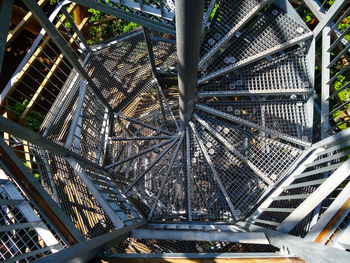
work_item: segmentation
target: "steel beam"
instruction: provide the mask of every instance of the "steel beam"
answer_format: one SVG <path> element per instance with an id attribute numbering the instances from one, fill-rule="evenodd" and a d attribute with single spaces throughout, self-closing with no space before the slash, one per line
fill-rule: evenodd
<path id="1" fill-rule="evenodd" d="M 192 114 L 194 110 L 194 103 L 197 80 L 198 64 L 200 47 L 201 35 L 202 20 L 204 12 L 204 0 L 193 1 L 183 0 L 178 0 L 175 2 L 176 14 L 176 35 L 177 45 L 178 69 L 179 101 L 180 115 L 182 130 L 186 126 L 192 117 Z"/>
<path id="2" fill-rule="evenodd" d="M 65 147 L 69 149 L 70 148 L 74 138 L 74 134 L 75 134 L 79 118 L 82 114 L 83 106 L 87 90 L 87 86 L 85 81 L 81 79 L 80 82 L 79 95 L 76 108 L 74 114 L 70 129 L 65 143 Z"/>
<path id="3" fill-rule="evenodd" d="M 330 85 L 329 81 L 330 77 L 330 68 L 327 67 L 330 63 L 331 54 L 328 52 L 331 42 L 330 30 L 330 26 L 326 26 L 322 31 L 322 58 L 321 91 L 321 139 L 324 139 L 328 137 L 327 131 L 328 131 L 330 126 L 329 121 L 329 100 L 328 100 L 330 92 Z"/>
<path id="4" fill-rule="evenodd" d="M 344 209 L 346 211 L 341 211 L 342 206 L 346 203 L 347 200 L 350 196 L 350 185 L 349 182 L 332 203 L 322 215 L 315 225 L 313 226 L 305 237 L 305 239 L 315 241 L 321 233 L 327 226 L 329 223 L 338 212 L 342 213 L 344 217 L 349 213 L 350 207 L 348 207 Z M 322 240 L 320 241 L 326 241 L 333 232 L 334 231 L 328 231 L 328 235 L 323 236 Z M 334 226 L 330 226 L 329 228 L 334 228 Z M 336 220 L 340 223 L 341 220 Z"/>
<path id="5" fill-rule="evenodd" d="M 318 243 L 306 240 L 305 239 L 286 234 L 257 226 L 253 224 L 241 222 L 237 224 L 242 227 L 251 232 L 261 232 L 265 233 L 271 245 L 280 248 L 287 248 L 290 254 L 295 255 L 302 258 L 307 262 L 327 263 L 332 262 L 343 263 L 347 263 L 350 261 L 350 257 L 349 253 L 344 251 L 327 246 L 322 245 Z"/>
<path id="6" fill-rule="evenodd" d="M 97 189 L 95 185 L 89 177 L 78 161 L 73 157 L 69 156 L 67 160 L 75 171 L 76 171 L 79 177 L 89 190 L 96 200 L 99 203 L 103 210 L 112 222 L 117 229 L 122 228 L 126 225 L 125 224 L 122 219 L 120 219 L 117 215 L 117 214 L 108 203 L 102 195 L 100 191 Z"/>
<path id="7" fill-rule="evenodd" d="M 118 114 L 117 117 L 120 118 L 124 119 L 128 121 L 133 122 L 140 125 L 155 131 L 169 135 L 172 135 L 172 133 L 168 131 L 164 130 L 161 129 L 151 125 L 147 124 L 135 119 L 122 115 Z"/>
<path id="8" fill-rule="evenodd" d="M 247 263 L 245 262 L 254 263 L 305 263 L 305 261 L 301 259 L 291 256 L 292 257 L 282 256 L 278 253 L 266 252 L 259 252 L 255 253 L 243 252 L 244 253 L 236 252 L 237 253 L 231 252 L 233 253 L 164 253 L 132 254 L 122 253 L 106 255 L 104 259 L 111 263 L 114 262 L 124 262 L 122 263 L 130 262 L 134 263 L 139 262 L 148 262 L 150 261 L 156 263 L 170 262 L 175 263 L 213 262 L 218 263 Z"/>
<path id="9" fill-rule="evenodd" d="M 314 37 L 317 39 L 320 35 L 321 32 L 325 26 L 332 22 L 332 21 L 338 14 L 347 3 L 347 1 L 341 0 L 336 0 L 329 9 L 317 25 L 315 29 L 313 31 Z"/>
<path id="10" fill-rule="evenodd" d="M 65 8 L 62 8 L 62 13 L 63 13 L 70 24 L 74 31 L 77 35 L 80 40 L 83 44 L 88 53 L 91 53 L 92 51 L 90 47 L 84 37 L 74 21 L 73 20 L 70 15 Z"/>
<path id="11" fill-rule="evenodd" d="M 192 201 L 193 195 L 192 184 L 191 180 L 192 174 L 191 159 L 190 161 L 191 155 L 191 149 L 190 132 L 189 127 L 185 127 L 186 139 L 184 155 L 184 159 L 186 160 L 186 193 L 187 205 L 186 209 L 187 211 L 188 221 L 192 221 Z"/>
<path id="12" fill-rule="evenodd" d="M 6 1 L 2 1 L 0 4 L 1 4 L 0 9 L 0 55 L 0 72 L 2 68 L 2 66 L 3 60 L 5 52 L 6 43 L 8 30 L 9 28 L 11 17 L 14 1 L 15 0 L 8 0 Z"/>
<path id="13" fill-rule="evenodd" d="M 176 127 L 178 133 L 180 130 L 180 128 L 171 108 L 169 103 L 164 94 L 157 78 L 154 79 L 154 80 L 156 83 L 157 88 L 159 93 L 163 99 L 167 109 L 169 112 L 171 116 L 171 117 L 173 120 Z"/>
<path id="14" fill-rule="evenodd" d="M 132 225 L 110 233 L 100 236 L 78 244 L 72 247 L 63 250 L 57 253 L 47 256 L 36 261 L 38 263 L 66 262 L 67 263 L 88 262 L 94 259 L 105 250 L 106 247 L 122 241 L 129 236 L 131 230 L 135 228 L 139 227 L 145 224 L 144 222 L 140 223 L 136 223 Z"/>
<path id="15" fill-rule="evenodd" d="M 148 53 L 150 63 L 152 71 L 152 74 L 154 78 L 157 76 L 156 67 L 154 56 L 153 47 L 151 42 L 149 29 L 145 27 L 143 27 L 143 33 L 145 40 Z"/>
<path id="16" fill-rule="evenodd" d="M 174 153 L 172 157 L 167 170 L 163 179 L 162 178 L 162 182 L 157 194 L 153 205 L 152 206 L 151 211 L 148 217 L 149 222 L 152 218 L 154 212 L 159 200 L 166 183 L 168 178 L 171 174 L 173 165 L 175 161 L 179 151 L 179 149 L 182 144 L 182 143 L 184 136 L 185 133 L 182 133 L 177 145 Z"/>
<path id="17" fill-rule="evenodd" d="M 339 143 L 343 143 L 346 141 L 350 140 L 350 129 L 346 129 L 330 137 L 324 139 L 312 145 L 311 149 L 317 149 L 321 147 L 326 147 L 327 149 L 330 147 L 339 147 L 337 146 L 341 144 Z M 322 154 L 324 154 L 323 152 Z"/>

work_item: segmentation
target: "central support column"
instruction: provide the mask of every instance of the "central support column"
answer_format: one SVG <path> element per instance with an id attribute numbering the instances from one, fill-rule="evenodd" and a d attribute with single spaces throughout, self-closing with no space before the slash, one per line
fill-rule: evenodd
<path id="1" fill-rule="evenodd" d="M 198 63 L 200 47 L 202 22 L 204 10 L 204 0 L 176 0 L 175 3 L 176 27 L 176 38 L 178 62 L 178 76 L 179 94 L 180 98 L 179 101 L 181 125 L 182 129 L 186 126 L 192 117 L 194 109 L 194 101 L 197 82 Z"/>

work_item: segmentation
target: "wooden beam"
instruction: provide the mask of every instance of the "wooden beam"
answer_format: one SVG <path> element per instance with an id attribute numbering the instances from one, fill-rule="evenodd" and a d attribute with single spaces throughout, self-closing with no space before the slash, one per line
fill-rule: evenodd
<path id="1" fill-rule="evenodd" d="M 46 76 L 44 80 L 43 80 L 28 104 L 25 109 L 21 116 L 20 115 L 19 123 L 23 124 L 25 118 L 29 112 L 33 107 L 38 98 L 46 86 L 54 75 L 55 72 L 64 58 L 64 55 L 61 53 L 50 70 Z M 86 17 L 83 21 L 78 27 L 80 31 L 85 25 L 88 21 L 89 17 Z M 69 44 L 73 43 L 74 39 L 78 38 L 77 37 L 77 33 L 74 33 L 72 37 L 69 41 Z"/>
<path id="2" fill-rule="evenodd" d="M 16 20 L 14 16 L 11 20 L 11 23 L 16 24 L 17 24 L 15 28 L 8 34 L 6 45 L 9 45 L 19 34 L 24 29 L 29 31 L 30 32 L 38 34 L 41 30 L 41 26 L 37 21 L 32 19 L 33 17 L 32 12 L 28 12 L 23 18 L 23 12 L 18 10 L 18 8 L 19 7 L 14 6 L 14 14 L 17 11 L 18 12 L 22 13 L 20 21 L 14 21 Z M 38 3 L 39 6 L 42 7 L 49 1 L 47 0 L 40 0 Z"/>
<path id="3" fill-rule="evenodd" d="M 315 240 L 315 242 L 323 243 L 327 245 L 329 245 L 329 243 L 330 241 L 325 240 L 325 237 L 329 236 L 330 232 L 333 228 L 333 225 L 336 224 L 339 219 L 342 215 L 347 209 L 350 205 L 350 197 L 342 206 L 336 214 L 326 226 L 320 234 Z"/>

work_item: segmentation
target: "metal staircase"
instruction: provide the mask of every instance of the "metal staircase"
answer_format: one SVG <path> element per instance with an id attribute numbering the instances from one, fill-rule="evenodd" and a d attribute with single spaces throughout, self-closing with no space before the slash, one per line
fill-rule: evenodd
<path id="1" fill-rule="evenodd" d="M 110 262 L 150 259 L 201 258 L 258 259 L 268 263 L 272 260 L 294 260 L 298 262 L 346 262 L 349 258 L 349 163 L 349 128 L 338 133 L 329 126 L 333 112 L 329 111 L 330 85 L 342 74 L 348 74 L 348 64 L 331 74 L 323 71 L 321 91 L 315 81 L 315 52 L 317 39 L 321 33 L 328 47 L 323 49 L 322 62 L 328 70 L 339 66 L 338 59 L 347 52 L 350 43 L 331 61 L 330 50 L 344 39 L 347 31 L 334 40 L 322 30 L 339 25 L 335 18 L 346 4 L 337 0 L 325 14 L 313 32 L 309 29 L 288 1 L 227 0 L 190 2 L 185 0 L 137 1 L 113 1 L 73 0 L 79 4 L 145 26 L 94 46 L 89 46 L 66 10 L 69 1 L 61 2 L 49 19 L 33 0 L 22 0 L 43 26 L 43 30 L 1 95 L 2 114 L 17 114 L 12 104 L 25 97 L 46 116 L 37 131 L 29 131 L 27 122 L 15 123 L 1 116 L 0 121 L 3 138 L 0 151 L 3 165 L 16 172 L 2 181 L 3 188 L 16 182 L 30 200 L 34 188 L 43 199 L 30 210 L 32 214 L 47 214 L 48 235 L 56 238 L 56 243 L 40 243 L 42 250 L 35 252 L 21 251 L 21 258 L 31 261 L 34 255 L 57 249 L 62 251 L 42 259 L 38 262 L 90 260 L 99 256 Z M 36 100 L 22 87 L 33 87 L 41 81 L 34 72 L 40 63 L 38 49 L 44 52 L 43 42 L 54 52 L 62 54 L 65 67 L 55 77 L 63 82 L 58 86 L 53 78 L 48 81 L 54 86 L 35 93 L 42 101 Z M 4 260 L 15 261 L 17 256 L 0 252 Z M 1 219 L 1 232 L 20 228 L 11 228 Z M 314 98 L 316 93 L 321 94 L 321 111 Z M 71 42 L 63 37 L 62 31 L 77 38 Z M 32 56 L 38 63 L 23 69 Z M 45 212 L 44 203 L 51 203 L 55 208 Z M 44 96 L 47 92 L 56 93 L 51 101 Z M 348 103 L 343 101 L 334 111 L 345 108 Z M 38 220 L 24 224 L 44 224 Z M 338 92 L 349 87 L 345 82 Z M 12 200 L 10 205 L 19 205 L 18 200 Z M 342 20 L 350 11 L 350 7 L 342 15 Z M 67 28 L 63 18 L 73 25 Z M 314 1 L 304 1 L 308 7 Z M 20 183 L 20 178 L 28 178 Z"/>

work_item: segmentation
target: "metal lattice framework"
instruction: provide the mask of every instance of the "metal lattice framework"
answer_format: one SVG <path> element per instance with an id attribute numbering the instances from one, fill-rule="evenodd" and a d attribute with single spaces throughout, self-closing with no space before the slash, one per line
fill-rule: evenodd
<path id="1" fill-rule="evenodd" d="M 349 91 L 349 27 L 342 29 L 338 27 L 349 16 L 350 8 L 344 1 L 337 0 L 326 10 L 315 1 L 303 1 L 296 10 L 287 0 L 269 1 L 218 0 L 104 1 L 84 0 L 62 1 L 48 18 L 35 0 L 22 0 L 43 28 L 1 94 L 0 145 L 0 218 L 1 258 L 9 262 L 19 260 L 44 262 L 81 260 L 86 261 L 102 256 L 106 261 L 179 258 L 218 259 L 282 260 L 301 262 L 345 262 L 349 260 L 350 206 L 349 117 L 341 119 L 335 114 L 347 114 L 350 99 L 338 95 Z M 142 27 L 92 46 L 87 43 L 71 16 L 78 4 L 137 23 Z M 1 37 L 7 32 L 13 1 L 2 1 L 0 12 Z M 312 31 L 299 16 L 303 9 L 311 11 L 319 21 Z M 321 35 L 321 76 L 315 75 L 315 58 Z M 3 39 L 0 39 L 0 69 L 4 52 Z M 38 113 L 43 117 L 39 123 L 31 116 Z M 24 109 L 19 108 L 24 98 L 29 102 Z"/>

